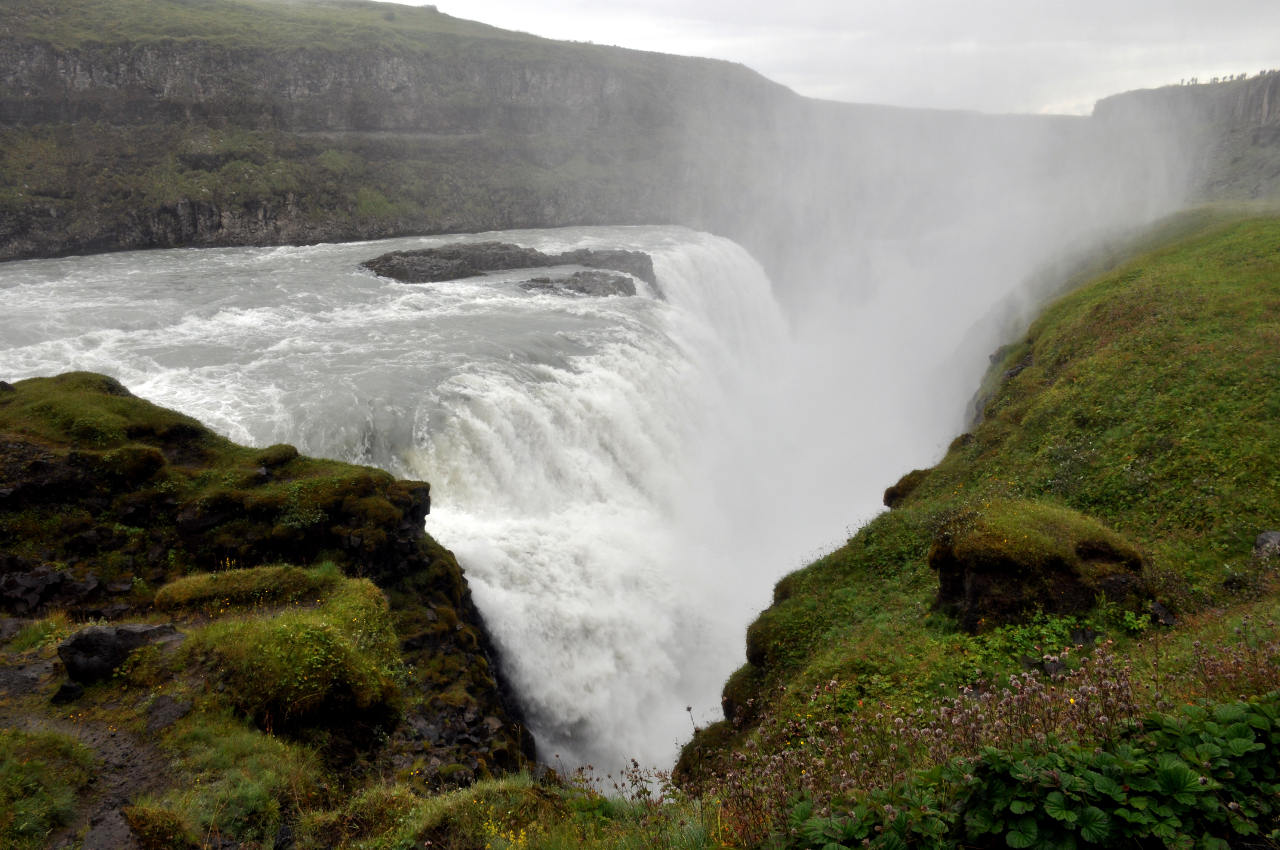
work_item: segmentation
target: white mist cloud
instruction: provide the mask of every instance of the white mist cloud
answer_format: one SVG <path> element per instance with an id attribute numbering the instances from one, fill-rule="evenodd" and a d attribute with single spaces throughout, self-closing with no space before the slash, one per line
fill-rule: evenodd
<path id="1" fill-rule="evenodd" d="M 1184 78 L 1249 73 L 1280 65 L 1280 4 L 1270 0 L 1072 0 L 979 0 L 957 4 L 948 0 L 796 0 L 786 3 L 746 3 L 723 0 L 620 0 L 606 4 L 573 0 L 437 0 L 441 12 L 549 37 L 739 61 L 805 95 L 846 101 L 998 112 L 1089 112 L 1096 99 L 1125 90 L 1175 83 Z"/>

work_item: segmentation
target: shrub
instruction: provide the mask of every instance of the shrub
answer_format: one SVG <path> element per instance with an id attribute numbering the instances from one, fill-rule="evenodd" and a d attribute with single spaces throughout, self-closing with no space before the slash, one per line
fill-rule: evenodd
<path id="1" fill-rule="evenodd" d="M 1006 847 L 1073 848 L 1083 845 L 1222 848 L 1272 845 L 1280 831 L 1280 693 L 1245 702 L 1189 706 L 1174 714 L 1156 715 L 1105 749 L 1050 740 L 1024 743 L 1007 749 L 986 748 L 978 756 L 959 759 L 894 786 L 874 792 L 831 814 L 817 815 L 813 800 L 794 807 L 783 843 L 792 848 L 897 847 L 925 844 L 935 847 Z"/>

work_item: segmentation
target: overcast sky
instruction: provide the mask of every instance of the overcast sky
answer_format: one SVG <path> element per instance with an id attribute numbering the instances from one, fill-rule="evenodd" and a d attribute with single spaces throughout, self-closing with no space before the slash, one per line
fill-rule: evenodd
<path id="1" fill-rule="evenodd" d="M 910 0 L 616 0 L 435 0 L 446 14 L 549 37 L 738 61 L 805 95 L 850 101 L 1002 112 L 1089 112 L 1097 98 L 1127 90 L 1173 83 L 1192 76 L 1209 77 L 1280 67 L 1280 0 Z"/>

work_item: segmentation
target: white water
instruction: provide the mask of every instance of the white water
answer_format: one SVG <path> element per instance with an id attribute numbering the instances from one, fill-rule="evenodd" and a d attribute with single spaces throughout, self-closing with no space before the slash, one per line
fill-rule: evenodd
<path id="1" fill-rule="evenodd" d="M 372 464 L 434 485 L 428 530 L 459 555 L 546 757 L 614 769 L 627 757 L 667 764 L 691 729 L 688 705 L 702 722 L 717 715 L 719 685 L 740 660 L 743 627 L 767 599 L 772 579 L 797 563 L 795 540 L 787 558 L 765 531 L 769 463 L 744 455 L 757 433 L 761 381 L 788 343 L 782 318 L 760 267 L 731 241 L 676 228 L 595 228 L 483 235 L 551 251 L 595 245 L 650 251 L 666 300 L 644 290 L 635 298 L 568 297 L 524 292 L 519 273 L 429 285 L 401 285 L 358 270 L 359 261 L 392 249 L 457 241 L 440 238 L 295 248 L 158 251 L 0 265 L 0 377 L 11 380 L 81 368 L 112 374 L 141 396 L 192 414 L 235 440 L 260 445 L 287 440 L 308 453 Z M 750 490 L 758 504 L 735 517 Z"/>

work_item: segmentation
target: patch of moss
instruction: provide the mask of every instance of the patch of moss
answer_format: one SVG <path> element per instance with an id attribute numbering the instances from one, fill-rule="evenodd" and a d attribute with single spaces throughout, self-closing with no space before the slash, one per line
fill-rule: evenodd
<path id="1" fill-rule="evenodd" d="M 153 604 L 160 610 L 200 610 L 210 614 L 236 608 L 307 602 L 319 603 L 320 597 L 328 595 L 342 580 L 341 572 L 331 565 L 327 568 L 305 569 L 295 566 L 278 566 L 228 570 L 215 573 L 203 573 L 182 578 L 166 584 L 156 593 Z"/>
<path id="2" fill-rule="evenodd" d="M 265 729 L 319 726 L 347 732 L 344 725 L 355 723 L 359 717 L 388 719 L 399 698 L 404 672 L 386 601 L 379 590 L 367 580 L 347 580 L 316 608 L 288 609 L 272 616 L 221 620 L 192 631 L 180 652 L 181 661 L 201 664 L 226 686 L 225 698 L 231 705 Z"/>
<path id="3" fill-rule="evenodd" d="M 939 577 L 938 607 L 955 617 L 966 631 L 977 631 L 1024 619 L 1037 611 L 1059 614 L 1084 614 L 1103 598 L 1136 609 L 1147 596 L 1140 575 L 1143 558 L 1133 544 L 1092 518 L 1066 508 L 1022 500 L 995 500 L 947 518 L 929 551 L 928 561 Z"/>

